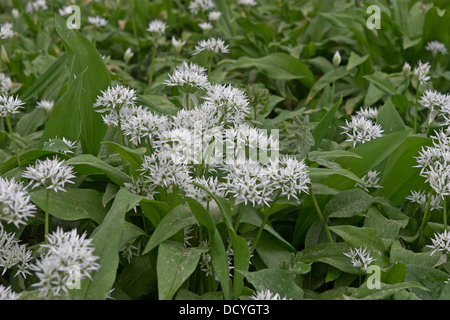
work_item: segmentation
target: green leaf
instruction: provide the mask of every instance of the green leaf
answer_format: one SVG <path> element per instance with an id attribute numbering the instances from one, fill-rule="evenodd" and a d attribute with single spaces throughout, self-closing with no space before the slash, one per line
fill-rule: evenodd
<path id="1" fill-rule="evenodd" d="M 406 265 L 414 265 L 427 267 L 432 268 L 438 261 L 441 255 L 437 254 L 430 256 L 430 252 L 419 252 L 417 253 L 410 250 L 404 249 L 399 242 L 394 242 L 391 247 L 390 254 L 390 259 L 391 263 L 398 262 L 402 263 Z"/>
<path id="2" fill-rule="evenodd" d="M 132 194 L 126 189 L 121 189 L 118 193 L 109 212 L 101 224 L 94 231 L 92 236 L 95 256 L 99 257 L 98 263 L 100 264 L 101 268 L 92 275 L 92 280 L 88 279 L 82 282 L 82 286 L 80 290 L 73 290 L 72 295 L 83 300 L 105 300 L 114 283 L 119 263 L 119 255 L 118 253 L 121 248 L 121 241 L 124 225 L 126 213 L 138 204 L 142 198 Z"/>
<path id="3" fill-rule="evenodd" d="M 122 158 L 130 164 L 130 168 L 134 173 L 138 168 L 139 170 L 143 161 L 143 160 L 140 154 L 134 150 L 131 149 L 121 145 L 114 142 L 111 142 L 107 141 L 109 142 L 104 142 L 101 144 L 106 144 L 111 152 L 115 152 L 121 155 Z"/>
<path id="4" fill-rule="evenodd" d="M 302 300 L 304 295 L 303 290 L 297 286 L 291 273 L 287 271 L 279 269 L 264 269 L 257 271 L 253 272 L 249 272 L 238 270 L 238 272 L 243 274 L 248 281 L 252 284 L 256 291 L 269 290 L 274 294 L 278 293 L 282 299 L 283 298 L 297 300 Z"/>
<path id="5" fill-rule="evenodd" d="M 389 97 L 385 104 L 379 109 L 376 121 L 379 125 L 380 124 L 384 131 L 384 134 L 387 134 L 399 131 L 405 130 L 405 126 L 402 119 L 393 103 L 391 98 Z"/>
<path id="6" fill-rule="evenodd" d="M 354 68 L 363 63 L 368 59 L 369 55 L 366 55 L 362 57 L 358 55 L 354 52 L 352 51 L 349 58 L 346 69 L 346 71 L 348 71 Z"/>
<path id="7" fill-rule="evenodd" d="M 172 209 L 171 206 L 164 202 L 154 200 L 144 199 L 140 202 L 140 206 L 143 212 L 144 216 L 148 218 L 151 221 L 155 228 L 158 226 L 162 218 Z"/>
<path id="8" fill-rule="evenodd" d="M 76 106 L 81 117 L 82 121 L 82 125 L 80 138 L 83 152 L 97 155 L 100 149 L 100 143 L 104 138 L 107 128 L 102 119 L 100 114 L 94 111 L 93 105 L 98 95 L 110 85 L 111 81 L 109 73 L 100 55 L 92 43 L 76 29 L 67 30 L 66 20 L 56 14 L 55 19 L 55 25 L 56 31 L 64 43 L 66 50 L 68 60 L 71 64 L 71 79 L 75 76 L 78 78 L 84 73 L 82 84 L 82 93 Z M 65 117 L 70 119 L 65 112 Z"/>
<path id="9" fill-rule="evenodd" d="M 424 286 L 421 288 L 412 288 L 411 291 L 413 293 L 423 300 L 435 300 L 439 298 L 445 286 L 446 286 L 445 281 L 447 281 L 449 277 L 447 273 L 433 268 L 423 266 L 415 265 L 406 265 L 406 272 L 405 281 L 414 281 L 419 283 Z"/>
<path id="10" fill-rule="evenodd" d="M 16 132 L 24 137 L 37 131 L 37 129 L 45 123 L 46 119 L 46 114 L 45 110 L 36 108 L 29 113 L 23 114 L 19 120 L 16 125 Z"/>
<path id="11" fill-rule="evenodd" d="M 315 80 L 314 76 L 308 66 L 301 61 L 285 53 L 277 52 L 278 53 L 273 53 L 260 58 L 252 58 L 245 56 L 240 58 L 230 66 L 230 70 L 241 68 L 239 69 L 256 68 L 270 78 L 274 79 L 289 80 L 297 79 L 309 89 L 314 84 Z"/>
<path id="12" fill-rule="evenodd" d="M 368 75 L 362 76 L 366 79 L 372 83 L 379 89 L 391 95 L 395 95 L 399 94 L 395 88 L 392 82 L 382 73 L 378 71 L 375 71 L 372 75 Z"/>
<path id="13" fill-rule="evenodd" d="M 360 178 L 350 171 L 343 169 L 318 168 L 311 167 L 310 169 L 309 167 L 309 174 L 311 181 L 317 183 L 329 177 L 337 175 L 341 177 L 344 177 L 353 181 L 354 182 L 359 183 L 363 183 L 363 182 Z M 340 181 L 343 179 L 341 178 L 338 180 Z"/>
<path id="14" fill-rule="evenodd" d="M 104 174 L 112 181 L 121 187 L 126 182 L 132 181 L 130 177 L 121 171 L 103 161 L 92 155 L 88 154 L 85 154 L 69 159 L 66 163 L 73 166 L 78 175 Z"/>
<path id="15" fill-rule="evenodd" d="M 341 192 L 330 200 L 325 207 L 324 212 L 324 217 L 337 218 L 345 218 L 352 217 L 357 215 L 361 215 L 367 211 L 370 205 L 374 202 L 374 198 L 369 195 L 361 189 L 354 189 L 350 190 L 346 190 Z"/>
<path id="16" fill-rule="evenodd" d="M 408 281 L 410 282 L 406 282 L 394 284 L 390 284 L 380 283 L 380 289 L 374 288 L 369 289 L 367 285 L 365 284 L 360 287 L 352 292 L 350 296 L 345 296 L 345 298 L 367 300 L 379 300 L 386 299 L 398 292 L 408 289 L 419 288 L 423 290 L 427 289 L 418 283 L 413 281 Z"/>
<path id="17" fill-rule="evenodd" d="M 189 197 L 184 197 L 190 208 L 197 220 L 201 225 L 205 227 L 211 232 L 215 232 L 216 228 L 214 221 L 212 217 L 209 212 L 205 209 L 201 203 L 194 199 Z"/>
<path id="18" fill-rule="evenodd" d="M 156 228 L 147 244 L 143 254 L 147 253 L 157 246 L 162 242 L 168 239 L 182 229 L 187 226 L 193 225 L 197 222 L 194 216 L 188 206 L 184 205 L 178 205 L 169 212 L 160 222 Z"/>
<path id="19" fill-rule="evenodd" d="M 157 265 L 158 289 L 158 294 L 159 300 L 171 300 L 172 298 L 180 287 L 189 277 L 195 270 L 202 254 L 209 250 L 206 248 L 186 248 L 180 243 L 170 241 L 166 241 L 160 244 L 158 252 Z"/>
<path id="20" fill-rule="evenodd" d="M 306 102 L 307 103 L 308 103 L 320 92 L 328 85 L 332 83 L 334 81 L 336 81 L 348 75 L 353 71 L 351 70 L 347 71 L 345 67 L 342 66 L 331 70 L 326 73 L 316 82 L 314 84 L 311 88 L 307 97 Z"/>
<path id="21" fill-rule="evenodd" d="M 139 96 L 140 101 L 145 105 L 149 107 L 152 110 L 158 113 L 162 114 L 166 114 L 175 115 L 179 110 L 171 101 L 163 97 L 154 95 L 141 95 L 143 96 Z"/>
<path id="22" fill-rule="evenodd" d="M 81 189 L 67 188 L 65 192 L 55 192 L 52 190 L 49 191 L 49 213 L 56 218 L 63 220 L 74 221 L 84 219 L 90 219 L 99 224 L 102 222 L 108 211 L 102 204 L 102 194 L 94 190 L 86 189 Z M 47 190 L 42 189 L 31 193 L 30 198 L 40 209 L 45 211 L 45 207 Z"/>
<path id="23" fill-rule="evenodd" d="M 335 103 L 315 128 L 311 132 L 314 138 L 315 144 L 311 149 L 312 150 L 316 150 L 319 148 L 320 144 L 325 136 L 333 119 L 335 114 L 339 107 L 342 103 L 342 96 L 339 101 Z"/>

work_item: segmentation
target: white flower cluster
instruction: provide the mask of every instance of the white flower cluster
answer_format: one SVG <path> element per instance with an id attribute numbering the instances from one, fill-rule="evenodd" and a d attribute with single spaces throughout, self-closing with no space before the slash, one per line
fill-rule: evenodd
<path id="1" fill-rule="evenodd" d="M 450 130 L 448 127 L 445 131 L 441 130 L 435 134 L 437 136 L 432 136 L 433 142 L 433 146 L 422 147 L 422 151 L 419 152 L 419 156 L 415 158 L 418 164 L 416 167 L 421 168 L 420 175 L 426 178 L 426 180 L 437 195 L 439 195 L 442 199 L 446 196 L 450 195 Z"/>
<path id="2" fill-rule="evenodd" d="M 444 117 L 446 125 L 450 124 L 450 94 L 443 94 L 435 90 L 430 90 L 428 89 L 424 91 L 422 97 L 418 101 L 421 105 L 428 109 L 429 109 L 429 119 L 428 123 L 430 124 L 437 116 L 441 115 Z"/>
<path id="3" fill-rule="evenodd" d="M 215 8 L 215 5 L 212 0 L 194 0 L 193 2 L 192 0 L 188 7 L 189 11 L 193 14 L 196 15 L 201 11 L 205 12 L 210 11 L 210 10 Z"/>
<path id="4" fill-rule="evenodd" d="M 1 207 L 0 216 L 0 221 L 4 221 L 10 224 L 14 224 L 17 228 L 21 225 L 26 225 L 29 218 L 34 216 L 36 211 L 36 206 L 31 201 L 27 191 L 21 183 L 16 182 L 14 178 L 10 180 L 0 177 L 0 203 Z"/>
<path id="5" fill-rule="evenodd" d="M 281 298 L 281 297 L 278 293 L 274 293 L 269 290 L 260 290 L 256 292 L 250 297 L 253 300 L 291 300 L 293 299 L 288 299 L 285 297 Z"/>
<path id="6" fill-rule="evenodd" d="M 0 94 L 4 94 L 5 95 L 9 93 L 12 87 L 12 83 L 10 78 L 5 75 L 4 73 L 0 73 Z"/>
<path id="7" fill-rule="evenodd" d="M 375 120 L 377 115 L 377 109 L 373 108 L 369 108 L 364 110 L 359 110 L 355 115 L 351 117 L 351 121 L 346 120 L 346 125 L 341 127 L 344 128 L 343 133 L 347 135 L 348 139 L 346 141 L 352 142 L 354 147 L 359 143 L 363 144 L 364 143 L 372 140 L 382 136 L 383 134 L 383 130 L 380 125 L 373 121 Z"/>
<path id="8" fill-rule="evenodd" d="M 17 269 L 15 276 L 22 275 L 25 279 L 27 274 L 30 274 L 29 269 L 30 267 L 29 262 L 32 257 L 32 251 L 27 249 L 26 245 L 21 245 L 19 240 L 15 239 L 15 235 L 12 233 L 7 233 L 0 224 L 0 267 L 3 269 L 2 276 L 8 269 L 15 268 Z"/>
<path id="9" fill-rule="evenodd" d="M 450 253 L 450 232 L 448 232 L 445 229 L 443 233 L 436 233 L 434 236 L 436 237 L 433 239 L 431 239 L 432 243 L 431 245 L 426 246 L 433 249 L 430 255 L 432 255 L 437 252 L 443 252 L 441 253 L 446 254 Z"/>
<path id="10" fill-rule="evenodd" d="M 72 166 L 69 166 L 64 163 L 64 161 L 58 160 L 55 155 L 54 159 L 37 160 L 35 166 L 31 165 L 27 167 L 22 176 L 31 180 L 30 185 L 34 188 L 41 186 L 47 189 L 52 189 L 56 192 L 61 191 L 65 191 L 64 187 L 68 183 L 75 183 L 70 179 L 75 178 Z"/>
<path id="11" fill-rule="evenodd" d="M 104 18 L 100 16 L 95 16 L 93 17 L 88 17 L 88 22 L 93 25 L 97 27 L 99 27 L 106 26 L 108 23 L 108 21 Z"/>
<path id="12" fill-rule="evenodd" d="M 171 86 L 178 86 L 183 87 L 187 92 L 191 88 L 206 89 L 210 87 L 210 84 L 207 77 L 206 73 L 206 69 L 195 64 L 191 62 L 190 64 L 183 62 L 182 64 L 176 67 L 172 75 L 169 74 L 169 79 L 164 81 L 164 84 Z"/>
<path id="13" fill-rule="evenodd" d="M 92 279 L 90 274 L 99 269 L 100 265 L 95 261 L 99 259 L 94 254 L 94 248 L 92 245 L 92 239 L 88 239 L 85 233 L 80 236 L 77 233 L 76 229 L 65 233 L 59 226 L 55 233 L 48 236 L 48 244 L 42 246 L 44 253 L 42 257 L 31 266 L 31 270 L 35 271 L 35 274 L 40 281 L 32 285 L 38 289 L 40 295 L 49 298 L 57 297 L 68 293 L 71 285 L 71 279 L 78 276 L 80 281 L 86 278 Z"/>
<path id="14" fill-rule="evenodd" d="M 13 26 L 11 23 L 7 22 L 5 23 L 0 25 L 0 39 L 8 39 L 13 37 L 15 33 L 14 32 L 12 28 Z"/>
<path id="15" fill-rule="evenodd" d="M 195 51 L 194 51 L 193 55 L 196 55 L 203 51 L 207 51 L 217 53 L 215 54 L 222 53 L 230 53 L 229 48 L 222 39 L 218 38 L 213 38 L 213 37 L 206 40 L 200 40 L 195 47 Z"/>
<path id="16" fill-rule="evenodd" d="M 0 95 L 0 117 L 7 117 L 13 114 L 15 114 L 19 113 L 19 109 L 22 109 L 25 103 L 22 101 L 17 97 L 5 95 Z"/>
<path id="17" fill-rule="evenodd" d="M 381 188 L 383 187 L 378 184 L 379 180 L 378 176 L 380 172 L 374 170 L 370 170 L 366 175 L 364 175 L 361 179 L 363 183 L 358 183 L 355 185 L 363 189 L 368 192 L 369 190 L 367 189 L 371 188 L 375 188 L 376 189 Z"/>
<path id="18" fill-rule="evenodd" d="M 38 101 L 36 105 L 36 108 L 40 109 L 44 109 L 47 113 L 51 112 L 51 111 L 54 106 L 54 101 L 52 100 L 40 100 L 42 101 Z"/>
<path id="19" fill-rule="evenodd" d="M 428 42 L 425 48 L 426 50 L 431 51 L 434 57 L 435 57 L 440 53 L 443 55 L 447 55 L 448 53 L 447 49 L 444 44 L 438 41 L 430 41 L 432 42 Z"/>
<path id="20" fill-rule="evenodd" d="M 353 267 L 355 267 L 366 270 L 371 263 L 376 260 L 370 256 L 370 252 L 367 249 L 367 247 L 363 248 L 361 247 L 358 249 L 353 250 L 353 248 L 350 248 L 349 252 L 344 252 L 343 254 L 351 259 L 351 264 L 352 262 Z"/>
<path id="21" fill-rule="evenodd" d="M 2 285 L 0 285 L 0 301 L 11 300 L 19 300 L 21 296 L 21 294 L 17 294 L 13 291 L 12 291 L 11 287 L 6 287 Z"/>
<path id="22" fill-rule="evenodd" d="M 167 25 L 163 22 L 160 20 L 156 19 L 150 22 L 148 27 L 146 30 L 155 35 L 158 36 L 164 35 Z"/>
<path id="23" fill-rule="evenodd" d="M 440 196 L 438 195 L 430 195 L 430 193 L 426 194 L 424 191 L 418 190 L 420 191 L 412 190 L 411 191 L 411 195 L 407 196 L 406 199 L 411 201 L 412 202 L 419 204 L 424 211 L 426 210 L 427 202 L 429 197 L 431 196 L 429 209 L 430 211 L 443 209 L 442 204 L 441 205 L 442 200 Z"/>
<path id="24" fill-rule="evenodd" d="M 420 84 L 420 85 L 424 85 L 432 78 L 427 74 L 429 74 L 431 67 L 429 63 L 428 62 L 424 63 L 423 64 L 420 60 L 418 63 L 418 65 L 413 71 L 413 75 L 416 76 Z"/>
<path id="25" fill-rule="evenodd" d="M 48 9 L 47 2 L 46 4 L 46 0 L 36 0 L 34 1 L 28 2 L 25 8 L 26 12 L 31 13 L 40 11 L 44 11 Z"/>

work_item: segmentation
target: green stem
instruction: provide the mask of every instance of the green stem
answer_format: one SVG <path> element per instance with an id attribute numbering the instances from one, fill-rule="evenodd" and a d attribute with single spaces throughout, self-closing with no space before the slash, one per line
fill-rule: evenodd
<path id="1" fill-rule="evenodd" d="M 332 94 L 333 104 L 334 102 L 335 94 L 335 90 L 336 74 L 336 67 L 334 67 L 333 71 L 333 75 L 332 90 Z"/>
<path id="2" fill-rule="evenodd" d="M 235 228 L 234 226 L 234 230 L 236 233 L 239 227 L 240 221 L 242 217 L 245 206 L 244 202 L 243 204 L 242 202 L 239 207 L 239 212 L 238 217 L 236 221 Z"/>
<path id="3" fill-rule="evenodd" d="M 418 238 L 420 235 L 422 231 L 425 226 L 426 222 L 428 219 L 428 215 L 430 207 L 432 195 L 432 191 L 431 191 L 428 198 L 426 205 L 426 207 L 424 215 L 420 226 L 418 231 L 417 232 L 416 237 Z"/>
<path id="4" fill-rule="evenodd" d="M 447 230 L 447 215 L 446 204 L 446 200 L 444 197 L 443 204 L 443 218 L 444 230 Z"/>
<path id="5" fill-rule="evenodd" d="M 7 116 L 6 118 L 8 129 L 10 133 L 10 134 L 14 149 L 16 158 L 17 160 L 18 167 L 20 167 L 20 157 L 18 151 L 17 145 L 15 140 L 11 125 L 11 121 L 10 116 Z"/>
<path id="6" fill-rule="evenodd" d="M 149 81 L 148 85 L 149 93 L 152 85 L 153 77 L 154 67 L 154 63 L 156 56 L 157 47 L 156 42 L 155 42 L 153 46 L 152 52 L 151 63 L 149 69 Z"/>
<path id="7" fill-rule="evenodd" d="M 212 64 L 213 57 L 213 53 L 211 51 L 209 59 L 208 74 L 208 80 L 210 80 L 210 76 Z"/>
<path id="8" fill-rule="evenodd" d="M 333 239 L 327 224 L 325 219 L 321 211 L 316 199 L 313 191 L 311 187 L 311 196 L 317 213 L 323 224 L 325 231 L 330 242 L 330 243 L 334 243 Z"/>
<path id="9" fill-rule="evenodd" d="M 50 191 L 48 188 L 46 191 L 45 211 L 45 244 L 48 244 L 49 224 L 49 203 Z"/>
<path id="10" fill-rule="evenodd" d="M 414 124 L 414 128 L 415 132 L 417 132 L 418 114 L 418 101 L 420 90 L 420 83 L 418 83 L 417 86 L 415 101 L 415 111 Z"/>

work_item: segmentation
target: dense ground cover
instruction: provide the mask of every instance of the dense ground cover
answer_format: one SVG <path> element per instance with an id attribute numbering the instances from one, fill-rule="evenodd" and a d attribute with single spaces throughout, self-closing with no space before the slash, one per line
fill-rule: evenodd
<path id="1" fill-rule="evenodd" d="M 365 299 L 450 299 L 450 276 L 447 198 L 450 194 L 450 134 L 449 57 L 450 3 L 446 1 L 335 1 L 201 0 L 27 1 L 13 0 L 0 2 L 0 174 L 0 299 Z"/>

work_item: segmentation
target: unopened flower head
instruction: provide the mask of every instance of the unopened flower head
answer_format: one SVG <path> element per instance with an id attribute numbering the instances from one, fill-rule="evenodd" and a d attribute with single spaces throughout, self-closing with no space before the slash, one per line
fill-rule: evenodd
<path id="1" fill-rule="evenodd" d="M 160 20 L 156 19 L 150 22 L 148 27 L 146 30 L 155 35 L 160 36 L 164 34 L 167 27 L 167 25 L 163 22 Z"/>
<path id="2" fill-rule="evenodd" d="M 19 113 L 19 109 L 23 108 L 24 102 L 22 101 L 17 97 L 5 95 L 0 95 L 0 117 L 7 117 L 13 114 L 15 114 Z"/>
<path id="3" fill-rule="evenodd" d="M 5 95 L 9 93 L 12 87 L 12 83 L 10 78 L 3 73 L 0 73 L 0 94 L 5 94 Z"/>
<path id="4" fill-rule="evenodd" d="M 230 52 L 228 47 L 222 39 L 218 38 L 210 38 L 207 40 L 203 40 L 199 41 L 197 45 L 195 47 L 195 51 L 192 55 L 196 55 L 203 51 L 207 51 L 217 53 L 215 54 L 222 53 L 228 53 Z"/>
<path id="5" fill-rule="evenodd" d="M 215 5 L 212 0 L 192 0 L 188 7 L 189 11 L 195 15 L 197 15 L 199 11 L 207 12 L 208 11 L 215 8 Z"/>
<path id="6" fill-rule="evenodd" d="M 134 52 L 130 49 L 132 48 L 127 48 L 127 49 L 124 54 L 124 59 L 125 63 L 128 63 L 134 55 Z"/>
<path id="7" fill-rule="evenodd" d="M 172 45 L 177 52 L 180 52 L 183 46 L 185 45 L 186 41 L 179 39 L 181 40 L 177 40 L 173 35 L 171 40 L 172 44 Z"/>
<path id="8" fill-rule="evenodd" d="M 14 178 L 10 180 L 0 177 L 0 203 L 1 207 L 0 216 L 0 221 L 5 221 L 9 224 L 14 224 L 17 228 L 21 225 L 26 225 L 28 219 L 34 216 L 37 208 L 31 201 L 27 191 L 21 183 L 16 182 Z"/>
<path id="9" fill-rule="evenodd" d="M 212 29 L 213 27 L 211 23 L 209 22 L 201 22 L 203 23 L 199 23 L 198 25 L 203 31 L 207 31 Z"/>
<path id="10" fill-rule="evenodd" d="M 13 37 L 15 33 L 14 32 L 12 28 L 13 26 L 11 23 L 7 22 L 5 23 L 0 25 L 0 39 L 8 39 Z"/>
<path id="11" fill-rule="evenodd" d="M 407 62 L 405 62 L 402 68 L 402 72 L 404 76 L 409 78 L 411 74 L 411 65 Z"/>
<path id="12" fill-rule="evenodd" d="M 448 53 L 447 49 L 444 44 L 438 41 L 430 41 L 432 42 L 428 42 L 426 47 L 425 48 L 426 50 L 431 51 L 434 57 L 435 57 L 440 53 L 443 55 L 447 55 Z"/>
<path id="13" fill-rule="evenodd" d="M 418 63 L 418 65 L 413 71 L 413 73 L 417 78 L 420 84 L 420 85 L 424 85 L 429 81 L 431 77 L 428 75 L 430 71 L 431 66 L 430 65 L 428 62 L 424 63 L 423 64 L 420 60 Z"/>
<path id="14" fill-rule="evenodd" d="M 97 27 L 107 26 L 106 25 L 108 24 L 108 21 L 104 18 L 100 16 L 95 16 L 93 17 L 88 17 L 88 19 L 89 23 Z"/>
<path id="15" fill-rule="evenodd" d="M 190 65 L 184 61 L 182 64 L 176 67 L 172 75 L 169 74 L 169 79 L 164 81 L 164 84 L 171 86 L 178 86 L 183 87 L 186 89 L 192 87 L 200 89 L 207 89 L 210 85 L 206 73 L 206 69 L 197 65 L 191 62 Z"/>
<path id="16" fill-rule="evenodd" d="M 374 261 L 377 260 L 370 256 L 370 252 L 368 251 L 367 247 L 364 248 L 360 247 L 359 249 L 355 249 L 351 248 L 349 252 L 344 252 L 343 254 L 351 259 L 352 266 L 362 269 L 367 270 L 368 266 Z"/>
<path id="17" fill-rule="evenodd" d="M 258 5 L 258 4 L 259 3 L 254 0 L 238 0 L 238 4 L 246 6 L 251 7 Z"/>
<path id="18" fill-rule="evenodd" d="M 59 226 L 55 232 L 47 236 L 48 244 L 41 246 L 46 249 L 44 254 L 31 268 L 40 281 L 32 285 L 38 290 L 40 295 L 48 298 L 52 298 L 67 294 L 71 284 L 70 282 L 74 272 L 76 272 L 80 281 L 86 278 L 92 279 L 91 274 L 101 267 L 96 261 L 98 257 L 94 255 L 94 248 L 92 244 L 92 239 L 88 239 L 86 233 L 78 236 L 76 228 L 71 231 L 65 232 Z"/>
<path id="19" fill-rule="evenodd" d="M 332 61 L 334 66 L 337 67 L 340 65 L 341 61 L 341 57 L 339 51 L 336 51 L 333 57 Z"/>
<path id="20" fill-rule="evenodd" d="M 51 111 L 54 106 L 54 101 L 50 100 L 40 100 L 42 101 L 38 101 L 36 107 L 42 109 L 44 109 L 47 113 L 51 112 Z"/>
<path id="21" fill-rule="evenodd" d="M 22 177 L 30 179 L 30 184 L 33 188 L 41 186 L 47 189 L 53 189 L 55 192 L 60 191 L 65 191 L 64 187 L 68 183 L 75 183 L 70 179 L 75 178 L 72 166 L 68 166 L 62 161 L 54 157 L 53 159 L 37 160 L 35 166 L 31 165 L 23 172 Z"/>

